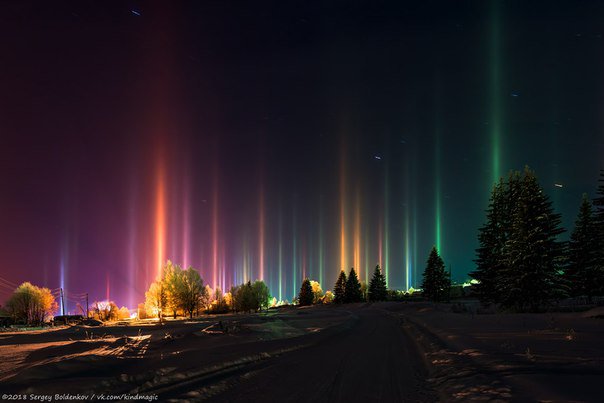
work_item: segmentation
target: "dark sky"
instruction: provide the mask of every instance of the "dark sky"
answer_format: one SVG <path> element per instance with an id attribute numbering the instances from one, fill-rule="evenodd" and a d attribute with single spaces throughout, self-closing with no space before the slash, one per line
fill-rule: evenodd
<path id="1" fill-rule="evenodd" d="M 512 169 L 533 168 L 570 230 L 583 192 L 593 195 L 603 155 L 604 2 L 524 2 L 283 1 L 45 2 L 9 1 L 0 3 L 0 237 L 0 303 L 10 295 L 9 283 L 28 281 L 54 289 L 63 286 L 72 312 L 80 294 L 88 291 L 92 300 L 108 298 L 131 307 L 144 299 L 144 292 L 166 259 L 198 269 L 207 283 L 227 288 L 233 283 L 263 277 L 276 297 L 290 300 L 306 275 L 330 290 L 340 269 L 356 266 L 364 281 L 377 262 L 383 266 L 391 288 L 417 287 L 431 246 L 436 244 L 457 281 L 467 280 L 493 180 Z"/>

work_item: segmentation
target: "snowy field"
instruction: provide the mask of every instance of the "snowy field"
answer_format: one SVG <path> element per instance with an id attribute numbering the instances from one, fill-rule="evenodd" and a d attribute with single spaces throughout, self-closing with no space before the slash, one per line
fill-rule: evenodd
<path id="1" fill-rule="evenodd" d="M 600 311 L 567 314 L 502 314 L 480 315 L 452 313 L 449 304 L 391 303 L 285 308 L 260 314 L 208 316 L 197 320 L 170 320 L 163 324 L 142 321 L 98 327 L 72 326 L 46 331 L 0 332 L 0 387 L 5 401 L 19 394 L 27 399 L 48 397 L 79 397 L 87 400 L 208 401 L 399 401 L 574 401 L 597 402 L 600 395 L 598 387 L 604 377 L 604 320 Z"/>

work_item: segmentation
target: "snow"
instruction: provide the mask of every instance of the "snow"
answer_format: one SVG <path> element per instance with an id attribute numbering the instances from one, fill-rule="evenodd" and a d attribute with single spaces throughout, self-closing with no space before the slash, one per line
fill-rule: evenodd
<path id="1" fill-rule="evenodd" d="M 155 394 L 163 401 L 172 399 L 230 401 L 296 401 L 319 400 L 354 401 L 361 399 L 372 401 L 466 401 L 471 400 L 516 401 L 596 401 L 603 373 L 604 353 L 600 343 L 604 339 L 601 307 L 589 312 L 550 314 L 500 314 L 452 313 L 450 304 L 388 302 L 384 303 L 316 306 L 307 308 L 283 307 L 265 313 L 248 315 L 214 315 L 192 320 L 170 320 L 163 324 L 149 321 L 138 321 L 96 328 L 75 326 L 46 331 L 0 333 L 0 382 L 3 392 L 54 394 L 126 393 Z"/>

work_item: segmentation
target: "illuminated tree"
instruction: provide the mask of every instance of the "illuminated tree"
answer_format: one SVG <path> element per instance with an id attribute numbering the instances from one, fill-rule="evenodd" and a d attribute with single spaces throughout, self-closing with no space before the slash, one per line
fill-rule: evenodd
<path id="1" fill-rule="evenodd" d="M 229 292 L 223 295 L 221 288 L 217 287 L 214 293 L 214 300 L 212 303 L 211 310 L 215 313 L 225 313 L 229 311 L 229 309 L 234 309 L 233 307 L 232 294 Z"/>
<path id="2" fill-rule="evenodd" d="M 7 302 L 5 308 L 8 314 L 12 316 L 15 321 L 31 325 L 39 325 L 44 323 L 58 308 L 57 304 L 54 297 L 48 288 L 42 288 L 35 286 L 28 282 L 26 282 L 17 287 Z"/>
<path id="3" fill-rule="evenodd" d="M 334 287 L 334 302 L 337 303 L 344 303 L 345 301 L 346 289 L 347 278 L 345 273 L 342 269 L 337 280 Z"/>
<path id="4" fill-rule="evenodd" d="M 329 291 L 326 291 L 324 296 L 322 297 L 321 302 L 325 304 L 328 304 L 333 302 L 335 297 L 333 293 L 332 292 L 328 290 Z"/>
<path id="5" fill-rule="evenodd" d="M 428 259 L 426 268 L 423 274 L 423 280 L 422 284 L 423 294 L 426 298 L 437 302 L 446 300 L 448 298 L 450 285 L 450 279 L 448 274 L 445 270 L 445 265 L 435 246 L 433 246 Z"/>
<path id="6" fill-rule="evenodd" d="M 147 306 L 146 308 L 145 303 L 139 303 L 137 307 L 137 318 L 140 319 L 147 319 L 148 317 L 147 310 Z"/>
<path id="7" fill-rule="evenodd" d="M 209 311 L 214 300 L 214 296 L 215 294 L 211 287 L 207 284 L 206 284 L 204 288 L 205 288 L 205 292 L 204 292 L 200 301 L 200 305 L 204 310 Z"/>
<path id="8" fill-rule="evenodd" d="M 387 289 L 385 277 L 382 273 L 379 265 L 376 265 L 373 276 L 372 276 L 369 287 L 368 296 L 369 301 L 385 301 L 387 298 Z"/>
<path id="9" fill-rule="evenodd" d="M 95 301 L 92 305 L 93 318 L 102 321 L 115 321 L 120 319 L 120 313 L 119 309 L 116 304 L 112 301 Z"/>
<path id="10" fill-rule="evenodd" d="M 313 304 L 318 304 L 323 296 L 323 291 L 319 282 L 312 280 L 310 282 L 313 294 Z"/>
<path id="11" fill-rule="evenodd" d="M 360 302 L 363 301 L 363 297 L 361 289 L 361 285 L 357 276 L 355 269 L 351 267 L 348 277 L 346 281 L 345 294 L 345 302 L 350 303 Z"/>
<path id="12" fill-rule="evenodd" d="M 160 280 L 154 282 L 150 285 L 149 289 L 145 294 L 145 305 L 147 312 L 151 312 L 159 318 L 160 322 L 164 321 L 163 320 L 163 313 L 165 308 L 167 304 L 168 299 L 167 292 L 164 286 L 164 282 Z"/>
<path id="13" fill-rule="evenodd" d="M 169 310 L 172 311 L 173 317 L 176 318 L 178 309 L 182 307 L 182 301 L 179 300 L 179 289 L 183 289 L 183 270 L 179 265 L 175 264 L 168 260 L 163 267 L 161 281 L 162 281 L 166 296 L 166 303 L 163 308 L 164 313 L 167 313 Z"/>
<path id="14" fill-rule="evenodd" d="M 307 306 L 313 304 L 314 297 L 310 280 L 307 277 L 302 283 L 299 293 L 298 302 L 300 306 Z"/>
<path id="15" fill-rule="evenodd" d="M 186 270 L 175 273 L 174 277 L 175 279 L 171 291 L 173 298 L 172 303 L 178 307 L 189 313 L 189 317 L 193 318 L 193 313 L 198 307 L 202 301 L 206 296 L 207 291 L 203 285 L 203 280 L 197 271 L 191 267 Z"/>
<path id="16" fill-rule="evenodd" d="M 568 282 L 571 296 L 587 295 L 590 297 L 597 294 L 597 291 L 593 288 L 596 283 L 595 279 L 597 271 L 598 246 L 596 228 L 594 221 L 592 206 L 586 194 L 583 194 L 583 198 L 573 232 L 572 232 L 568 246 L 567 261 L 565 269 L 565 278 Z"/>
<path id="17" fill-rule="evenodd" d="M 123 306 L 118 310 L 117 315 L 119 320 L 129 319 L 130 317 L 130 312 L 128 308 L 124 306 Z"/>

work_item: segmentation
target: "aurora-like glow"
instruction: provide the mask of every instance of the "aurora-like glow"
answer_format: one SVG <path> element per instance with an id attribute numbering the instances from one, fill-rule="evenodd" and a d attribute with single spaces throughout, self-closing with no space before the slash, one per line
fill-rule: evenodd
<path id="1" fill-rule="evenodd" d="M 347 260 L 347 244 L 346 235 L 347 231 L 346 220 L 346 202 L 345 198 L 347 190 L 346 185 L 346 169 L 344 157 L 342 156 L 340 164 L 340 176 L 339 189 L 340 205 L 339 209 L 340 223 L 340 270 L 344 270 L 348 267 Z"/>
<path id="2" fill-rule="evenodd" d="M 264 272 L 265 263 L 264 259 L 265 247 L 264 243 L 265 241 L 265 216 L 264 208 L 265 210 L 264 201 L 264 192 L 261 186 L 259 194 L 260 196 L 259 206 L 258 243 L 259 266 L 258 271 L 258 279 L 263 280 L 265 279 Z"/>
<path id="3" fill-rule="evenodd" d="M 212 245 L 212 261 L 211 265 L 212 269 L 212 288 L 215 290 L 219 283 L 218 260 L 218 246 L 219 226 L 218 222 L 219 218 L 218 195 L 218 188 L 216 174 L 214 180 L 214 185 L 212 203 L 212 214 L 211 218 L 212 222 L 212 235 L 211 239 Z M 246 272 L 246 266 L 244 260 L 244 275 Z M 246 255 L 244 252 L 244 259 L 248 257 Z"/>
<path id="4" fill-rule="evenodd" d="M 384 274 L 386 281 L 386 285 L 388 286 L 390 282 L 389 271 L 390 262 L 389 247 L 389 224 L 390 220 L 389 207 L 389 174 L 387 169 L 385 173 L 384 186 L 384 235 L 383 239 L 384 245 L 384 259 L 385 260 L 381 261 L 383 265 Z"/>
<path id="5" fill-rule="evenodd" d="M 165 178 L 166 174 L 165 169 L 160 157 L 157 169 L 156 178 L 155 213 L 155 277 L 160 277 L 162 268 L 166 260 L 166 209 Z"/>
<path id="6" fill-rule="evenodd" d="M 278 296 L 279 302 L 283 300 L 283 255 L 283 217 L 281 205 L 279 209 L 278 234 L 278 292 Z"/>
<path id="7" fill-rule="evenodd" d="M 497 0 L 491 0 L 490 39 L 489 51 L 490 55 L 490 124 L 492 170 L 491 183 L 496 183 L 501 176 L 501 162 L 502 148 L 501 139 L 502 123 L 501 90 L 501 60 L 500 56 L 501 50 L 501 2 Z"/>
<path id="8" fill-rule="evenodd" d="M 325 264 L 324 236 L 324 232 L 323 219 L 324 221 L 322 203 L 323 200 L 321 196 L 320 200 L 319 211 L 319 228 L 318 232 L 319 232 L 318 240 L 319 246 L 318 244 L 319 254 L 319 281 L 323 286 L 325 277 L 324 278 L 325 271 L 324 262 Z"/>
<path id="9" fill-rule="evenodd" d="M 435 180 L 434 190 L 435 194 L 435 203 L 434 219 L 435 225 L 434 229 L 435 243 L 437 249 L 442 255 L 441 240 L 442 232 L 441 225 L 442 221 L 441 212 L 442 214 L 441 205 L 442 196 L 441 183 L 441 171 L 440 163 L 441 159 L 440 128 L 437 126 L 436 133 L 435 160 L 435 172 L 434 176 Z"/>
<path id="10" fill-rule="evenodd" d="M 292 299 L 293 300 L 297 294 L 298 291 L 297 286 L 298 273 L 297 272 L 298 268 L 297 241 L 297 229 L 296 210 L 294 205 L 293 216 L 293 225 L 292 248 L 292 287 L 291 291 Z"/>
<path id="11" fill-rule="evenodd" d="M 517 19 L 522 6 L 496 0 L 459 7 L 442 2 L 452 19 L 435 18 L 433 8 L 381 1 L 371 19 L 361 8 L 333 6 L 315 8 L 302 4 L 298 13 L 274 10 L 275 18 L 267 18 L 260 7 L 248 7 L 250 25 L 228 23 L 235 14 L 221 2 L 152 2 L 135 20 L 121 2 L 74 2 L 78 16 L 98 15 L 94 24 L 64 23 L 55 14 L 37 15 L 27 7 L 8 10 L 8 14 L 23 12 L 33 23 L 23 28 L 10 16 L 0 26 L 15 32 L 15 43 L 3 57 L 5 101 L 0 145 L 4 153 L 0 210 L 3 277 L 15 284 L 28 281 L 73 295 L 89 294 L 91 302 L 109 297 L 132 308 L 144 300 L 146 291 L 167 260 L 198 269 L 206 285 L 226 291 L 234 284 L 262 279 L 280 300 L 295 298 L 304 275 L 320 282 L 323 290 L 332 290 L 340 270 L 354 267 L 362 281 L 369 282 L 376 263 L 381 266 L 390 288 L 418 288 L 429 251 L 435 244 L 458 281 L 465 281 L 474 264 L 476 237 L 494 181 L 511 169 L 534 168 L 570 231 L 582 192 L 593 192 L 603 149 L 594 134 L 601 132 L 599 74 L 604 69 L 597 18 L 573 3 L 537 6 Z M 559 24 L 563 10 L 574 16 L 570 24 Z M 61 26 L 60 30 L 43 29 L 48 21 Z M 74 312 L 73 298 L 65 300 L 67 312 Z M 108 46 L 87 46 L 108 39 Z"/>
<path id="12" fill-rule="evenodd" d="M 370 258 L 371 254 L 370 251 L 369 234 L 365 233 L 364 234 L 364 263 L 365 271 L 364 280 L 368 285 L 369 283 L 369 279 L 370 273 L 372 266 Z"/>
<path id="13" fill-rule="evenodd" d="M 360 273 L 361 265 L 361 213 L 360 196 L 360 192 L 357 187 L 355 199 L 354 222 L 354 238 L 353 265 L 359 272 L 359 276 L 361 276 L 361 271 Z"/>

